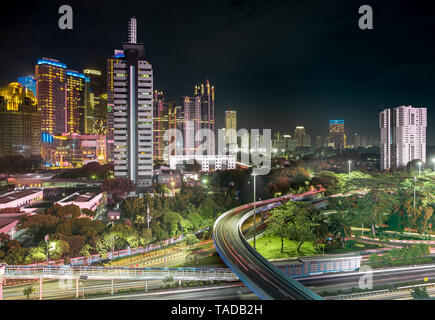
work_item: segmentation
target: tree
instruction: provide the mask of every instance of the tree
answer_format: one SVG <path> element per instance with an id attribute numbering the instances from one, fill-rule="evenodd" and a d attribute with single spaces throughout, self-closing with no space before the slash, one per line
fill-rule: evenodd
<path id="1" fill-rule="evenodd" d="M 172 237 L 176 235 L 179 230 L 179 223 L 181 222 L 182 218 L 180 215 L 174 212 L 170 211 L 165 211 L 162 215 L 161 221 L 163 226 L 164 226 L 169 235 L 169 237 Z"/>
<path id="2" fill-rule="evenodd" d="M 102 184 L 102 190 L 108 193 L 112 196 L 113 202 L 118 202 L 125 197 L 127 193 L 135 190 L 135 186 L 132 181 L 126 178 L 114 177 L 116 178 L 107 178 L 103 179 Z"/>
<path id="3" fill-rule="evenodd" d="M 33 288 L 32 286 L 28 286 L 24 288 L 23 293 L 27 298 L 28 301 L 30 296 L 33 292 Z"/>
<path id="4" fill-rule="evenodd" d="M 10 240 L 10 238 L 9 234 L 4 233 L 0 233 L 0 244 L 2 244 Z"/>
<path id="5" fill-rule="evenodd" d="M 416 287 L 412 289 L 411 294 L 412 298 L 418 300 L 428 299 L 429 298 L 429 294 L 427 292 L 427 288 L 425 287 Z"/>
<path id="6" fill-rule="evenodd" d="M 199 241 L 199 239 L 193 234 L 187 234 L 186 237 L 186 245 L 190 247 L 198 243 Z"/>
<path id="7" fill-rule="evenodd" d="M 135 220 L 137 215 L 142 215 L 146 214 L 146 207 L 145 203 L 142 198 L 131 198 L 133 199 L 128 199 L 124 200 L 123 204 L 124 208 L 123 213 L 125 217 L 125 218 L 129 218 Z"/>
<path id="8" fill-rule="evenodd" d="M 331 233 L 335 238 L 339 238 L 342 245 L 343 248 L 344 246 L 344 238 L 346 238 L 350 236 L 351 232 L 351 220 L 349 216 L 346 212 L 340 211 L 336 211 L 338 212 L 333 213 L 328 216 L 329 226 L 329 230 Z"/>

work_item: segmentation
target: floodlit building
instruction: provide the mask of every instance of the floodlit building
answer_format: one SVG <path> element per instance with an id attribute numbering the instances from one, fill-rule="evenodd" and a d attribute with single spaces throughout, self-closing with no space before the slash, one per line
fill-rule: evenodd
<path id="1" fill-rule="evenodd" d="M 329 143 L 336 149 L 342 150 L 347 147 L 346 146 L 346 137 L 344 129 L 344 120 L 330 120 L 329 123 Z"/>
<path id="2" fill-rule="evenodd" d="M 228 145 L 228 149 L 231 151 L 235 151 L 238 146 L 237 141 L 237 112 L 234 110 L 226 110 L 225 113 L 225 134 L 226 145 Z"/>
<path id="3" fill-rule="evenodd" d="M 36 189 L 29 189 L 25 190 L 15 191 L 4 194 L 0 197 L 0 209 L 11 208 L 15 208 L 24 206 L 36 203 L 43 199 L 43 191 Z"/>
<path id="4" fill-rule="evenodd" d="M 402 106 L 394 109 L 386 109 L 381 112 L 379 116 L 380 132 L 381 170 L 386 170 L 395 167 L 401 167 L 405 166 L 411 161 L 418 159 L 425 163 L 426 161 L 426 138 L 427 116 L 427 108 L 414 108 L 411 106 Z"/>
<path id="5" fill-rule="evenodd" d="M 176 156 L 169 156 L 169 165 L 172 170 L 178 169 L 179 165 L 184 165 L 188 163 L 192 163 L 195 161 L 201 165 L 201 171 L 206 172 L 214 170 L 230 170 L 236 168 L 236 155 L 180 155 Z"/>
<path id="6" fill-rule="evenodd" d="M 0 157 L 11 156 L 22 156 L 25 158 L 40 158 L 40 141 L 41 137 L 40 132 L 40 115 L 37 109 L 36 99 L 32 92 L 22 85 L 15 82 L 8 85 L 8 86 L 0 90 Z"/>

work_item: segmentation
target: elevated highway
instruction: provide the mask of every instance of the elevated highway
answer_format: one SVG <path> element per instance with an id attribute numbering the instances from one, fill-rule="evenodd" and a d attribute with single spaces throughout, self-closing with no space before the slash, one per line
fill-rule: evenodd
<path id="1" fill-rule="evenodd" d="M 260 298 L 266 300 L 323 300 L 319 295 L 311 291 L 284 273 L 256 252 L 249 244 L 245 238 L 241 230 L 241 226 L 253 213 L 254 202 L 230 210 L 222 214 L 215 222 L 213 232 L 213 239 L 217 250 L 221 257 L 230 269 L 238 276 L 240 280 Z M 297 195 L 289 195 L 277 198 L 256 202 L 256 213 L 262 211 L 265 207 L 269 208 L 281 204 L 286 201 L 301 201 L 324 202 L 322 191 L 312 191 Z"/>

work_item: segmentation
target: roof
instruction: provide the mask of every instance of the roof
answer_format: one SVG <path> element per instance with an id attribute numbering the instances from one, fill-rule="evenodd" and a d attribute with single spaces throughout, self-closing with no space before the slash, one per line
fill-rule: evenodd
<path id="1" fill-rule="evenodd" d="M 0 198 L 0 204 L 3 204 L 8 203 L 27 196 L 41 191 L 39 190 L 34 189 L 30 189 L 28 190 L 24 190 L 7 194 L 1 197 Z"/>

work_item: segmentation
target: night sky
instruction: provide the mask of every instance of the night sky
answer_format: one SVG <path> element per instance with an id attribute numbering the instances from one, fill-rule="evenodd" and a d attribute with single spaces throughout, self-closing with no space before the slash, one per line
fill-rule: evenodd
<path id="1" fill-rule="evenodd" d="M 427 1 L 310 0 L 296 1 L 261 0 L 253 1 L 234 0 L 122 1 L 63 1 L 3 2 L 0 23 L 0 39 L 2 46 L 0 53 L 0 86 L 15 81 L 18 76 L 33 74 L 36 60 L 42 57 L 55 58 L 67 64 L 69 68 L 80 71 L 89 66 L 105 68 L 106 59 L 127 39 L 128 20 L 132 15 L 136 16 L 138 24 L 138 41 L 145 44 L 146 56 L 153 65 L 156 89 L 163 91 L 167 98 L 181 102 L 181 96 L 193 94 L 193 86 L 209 79 L 216 88 L 216 126 L 224 127 L 224 111 L 228 105 L 238 111 L 238 128 L 277 128 L 293 131 L 296 125 L 304 125 L 310 135 L 327 135 L 328 119 L 345 119 L 347 133 L 378 136 L 378 112 L 381 108 L 408 105 L 428 108 L 428 144 L 435 145 L 435 111 L 435 7 Z M 63 4 L 70 4 L 74 11 L 74 30 L 59 30 L 58 25 L 58 7 Z M 358 8 L 365 4 L 371 5 L 374 12 L 374 30 L 359 30 L 358 25 Z"/>

